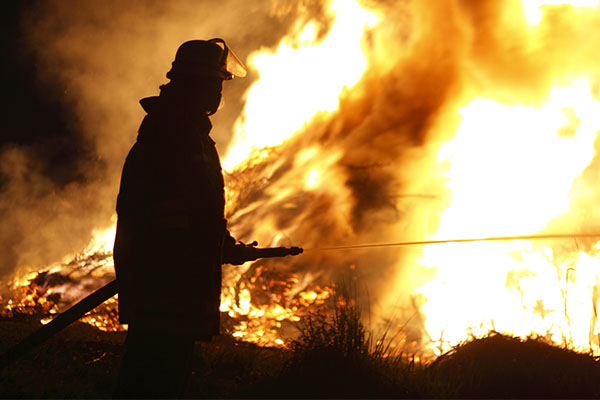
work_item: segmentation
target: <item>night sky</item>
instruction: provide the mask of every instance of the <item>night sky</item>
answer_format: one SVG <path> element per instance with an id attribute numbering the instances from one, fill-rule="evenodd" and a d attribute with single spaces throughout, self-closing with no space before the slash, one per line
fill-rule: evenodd
<path id="1" fill-rule="evenodd" d="M 63 95 L 63 89 L 55 83 L 41 80 L 38 73 L 34 51 L 27 43 L 25 34 L 21 24 L 23 14 L 30 11 L 36 4 L 35 0 L 13 0 L 4 3 L 2 15 L 2 74 L 0 74 L 4 91 L 2 113 L 3 126 L 0 144 L 0 150 L 9 146 L 27 147 L 43 165 L 43 169 L 51 180 L 58 185 L 63 185 L 77 178 L 77 170 L 74 166 L 77 158 L 85 156 L 84 145 L 70 122 L 71 117 L 67 99 Z M 2 182 L 7 178 L 2 176 Z"/>

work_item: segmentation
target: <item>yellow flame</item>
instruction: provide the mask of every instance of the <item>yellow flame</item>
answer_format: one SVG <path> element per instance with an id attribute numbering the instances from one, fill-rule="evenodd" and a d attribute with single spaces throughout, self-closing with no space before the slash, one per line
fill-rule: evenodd
<path id="1" fill-rule="evenodd" d="M 320 173 L 317 169 L 312 169 L 308 172 L 307 177 L 306 184 L 307 190 L 316 186 L 318 182 Z"/>
<path id="2" fill-rule="evenodd" d="M 577 81 L 571 87 L 552 89 L 549 100 L 542 109 L 520 106 L 506 106 L 488 99 L 478 99 L 462 109 L 463 120 L 453 141 L 443 146 L 440 152 L 440 161 L 451 162 L 451 168 L 447 174 L 452 195 L 452 207 L 443 213 L 443 223 L 435 238 L 475 236 L 489 236 L 527 234 L 541 230 L 550 219 L 568 209 L 568 193 L 574 180 L 590 162 L 594 155 L 593 143 L 600 124 L 600 106 L 592 95 L 589 85 L 586 81 Z"/>
<path id="3" fill-rule="evenodd" d="M 543 17 L 543 10 L 544 6 L 553 6 L 566 5 L 579 8 L 588 7 L 597 8 L 600 0 L 572 0 L 568 1 L 562 0 L 523 0 L 523 5 L 528 23 L 533 26 L 539 25 Z"/>
<path id="4" fill-rule="evenodd" d="M 88 254 L 101 252 L 102 253 L 111 253 L 113 249 L 113 246 L 116 233 L 116 225 L 117 215 L 113 214 L 111 218 L 111 225 L 109 228 L 101 229 L 94 229 L 92 233 L 92 238 L 90 242 L 84 251 L 84 253 Z"/>
<path id="5" fill-rule="evenodd" d="M 373 26 L 379 21 L 373 13 L 362 8 L 356 1 L 344 0 L 331 1 L 329 12 L 335 16 L 335 20 L 328 35 L 321 42 L 317 37 L 317 22 L 310 21 L 299 34 L 285 37 L 276 50 L 262 49 L 250 55 L 249 66 L 258 71 L 260 78 L 246 93 L 247 100 L 243 113 L 236 123 L 233 145 L 222 162 L 224 169 L 230 171 L 239 163 L 247 158 L 253 150 L 279 145 L 299 130 L 319 112 L 331 112 L 338 108 L 340 94 L 344 88 L 350 88 L 360 79 L 367 65 L 367 59 L 361 48 L 361 39 L 365 28 Z"/>
<path id="6" fill-rule="evenodd" d="M 448 184 L 452 194 L 451 206 L 442 214 L 441 224 L 434 238 L 446 238 L 536 233 L 541 230 L 555 217 L 568 210 L 570 193 L 573 183 L 594 157 L 593 145 L 600 125 L 600 103 L 593 96 L 588 82 L 581 80 L 568 87 L 557 87 L 551 91 L 548 102 L 541 108 L 508 106 L 486 99 L 477 99 L 461 110 L 463 118 L 453 141 L 442 147 L 439 159 L 449 163 Z M 466 339 L 468 334 L 481 335 L 494 330 L 523 337 L 535 333 L 578 349 L 600 351 L 598 346 L 597 307 L 600 273 L 600 258 L 597 250 L 591 255 L 573 249 L 566 262 L 551 249 L 523 241 L 502 243 L 480 243 L 426 247 L 420 264 L 437 269 L 437 277 L 417 290 L 427 298 L 422 310 L 426 317 L 426 329 L 438 353 Z"/>

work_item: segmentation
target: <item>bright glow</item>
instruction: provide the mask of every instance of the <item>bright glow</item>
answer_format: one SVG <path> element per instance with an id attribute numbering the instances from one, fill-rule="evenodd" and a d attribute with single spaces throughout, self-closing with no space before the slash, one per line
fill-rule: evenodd
<path id="1" fill-rule="evenodd" d="M 543 7 L 549 5 L 553 6 L 562 5 L 569 5 L 573 7 L 592 7 L 597 8 L 600 0 L 572 0 L 568 1 L 562 0 L 523 0 L 523 6 L 525 10 L 525 15 L 529 24 L 534 26 L 539 24 L 543 17 Z"/>
<path id="2" fill-rule="evenodd" d="M 313 188 L 313 187 L 317 185 L 320 176 L 319 171 L 315 169 L 311 169 L 308 174 L 306 185 L 307 189 Z"/>
<path id="3" fill-rule="evenodd" d="M 100 251 L 106 253 L 112 252 L 116 233 L 116 215 L 114 215 L 112 219 L 113 219 L 113 225 L 107 229 L 101 230 L 94 230 L 92 234 L 92 239 L 88 247 L 87 252 L 96 252 Z"/>
<path id="4" fill-rule="evenodd" d="M 247 92 L 247 100 L 243 114 L 236 123 L 233 144 L 226 157 L 222 161 L 223 168 L 230 171 L 239 163 L 246 159 L 253 150 L 271 146 L 279 145 L 299 130 L 319 112 L 332 112 L 338 108 L 340 94 L 344 88 L 351 88 L 360 79 L 367 65 L 367 58 L 360 48 L 364 29 L 377 24 L 377 18 L 373 13 L 360 7 L 356 1 L 344 0 L 336 0 L 331 3 L 330 11 L 335 17 L 331 30 L 321 42 L 317 42 L 317 22 L 309 22 L 299 34 L 284 38 L 276 50 L 262 49 L 250 55 L 249 65 L 258 71 L 260 78 Z"/>
<path id="5" fill-rule="evenodd" d="M 441 148 L 440 160 L 449 164 L 448 185 L 452 194 L 451 206 L 442 214 L 441 224 L 433 239 L 529 234 L 542 230 L 551 219 L 568 210 L 571 185 L 594 157 L 593 145 L 600 127 L 600 103 L 594 99 L 587 81 L 577 81 L 572 86 L 552 89 L 548 102 L 541 108 L 508 106 L 486 99 L 477 99 L 461 110 L 463 118 L 454 140 Z M 527 241 L 426 246 L 421 265 L 437 269 L 437 277 L 419 289 L 427 300 L 422 310 L 426 317 L 426 328 L 436 347 L 446 350 L 452 345 L 467 339 L 468 331 L 478 336 L 494 330 L 523 337 L 535 332 L 579 349 L 593 348 L 600 353 L 596 328 L 590 329 L 590 321 L 596 321 L 597 292 L 600 275 L 600 259 L 574 249 L 569 261 L 558 262 L 551 248 L 540 248 Z"/>
<path id="6" fill-rule="evenodd" d="M 541 109 L 519 106 L 508 106 L 486 99 L 478 99 L 462 109 L 463 120 L 453 141 L 443 146 L 440 152 L 440 161 L 450 161 L 451 167 L 447 174 L 452 195 L 452 207 L 443 213 L 443 223 L 436 237 L 440 238 L 455 237 L 512 235 L 533 233 L 542 229 L 551 218 L 567 210 L 569 205 L 568 194 L 573 181 L 591 161 L 594 155 L 593 145 L 600 122 L 600 106 L 592 96 L 589 86 L 585 81 L 579 81 L 568 88 L 556 88 L 551 92 L 549 102 Z M 564 137 L 556 132 L 577 132 L 574 137 Z"/>

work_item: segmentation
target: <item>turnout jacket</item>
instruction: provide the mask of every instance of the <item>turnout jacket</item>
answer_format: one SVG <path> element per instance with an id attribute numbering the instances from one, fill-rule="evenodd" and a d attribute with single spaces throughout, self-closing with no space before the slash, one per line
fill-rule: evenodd
<path id="1" fill-rule="evenodd" d="M 162 95 L 143 99 L 139 102 L 147 113 L 140 127 L 137 140 L 131 149 L 124 164 L 117 204 L 118 219 L 114 250 L 115 269 L 119 286 L 119 322 L 192 333 L 199 339 L 207 339 L 219 332 L 219 312 L 221 281 L 221 257 L 223 246 L 233 245 L 236 241 L 227 233 L 224 215 L 224 183 L 219 159 L 214 142 L 209 135 L 212 126 L 207 116 Z"/>

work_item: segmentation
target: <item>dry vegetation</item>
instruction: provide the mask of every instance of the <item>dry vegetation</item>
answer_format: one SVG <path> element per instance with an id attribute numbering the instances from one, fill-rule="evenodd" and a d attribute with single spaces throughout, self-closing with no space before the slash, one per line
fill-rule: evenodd
<path id="1" fill-rule="evenodd" d="M 188 392 L 190 398 L 509 398 L 598 398 L 600 394 L 600 362 L 593 357 L 550 345 L 539 339 L 521 340 L 498 334 L 466 342 L 429 365 L 415 363 L 402 356 L 384 356 L 385 346 L 371 336 L 359 321 L 357 309 L 347 305 L 337 305 L 328 316 L 315 314 L 301 326 L 298 338 L 290 343 L 289 350 L 266 348 L 236 341 L 229 337 L 219 337 L 209 344 L 198 344 L 195 350 L 195 362 Z M 4 398 L 110 398 L 116 378 L 125 334 L 101 332 L 86 324 L 76 323 L 0 373 L 0 396 Z M 37 317 L 16 317 L 0 320 L 0 351 L 3 351 L 37 328 Z"/>

